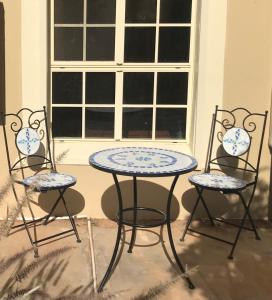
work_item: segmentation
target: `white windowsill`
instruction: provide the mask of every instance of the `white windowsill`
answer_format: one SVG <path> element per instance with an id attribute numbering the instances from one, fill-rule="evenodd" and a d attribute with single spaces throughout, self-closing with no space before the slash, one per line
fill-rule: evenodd
<path id="1" fill-rule="evenodd" d="M 50 149 L 54 149 L 54 158 L 62 154 L 62 153 L 66 153 L 65 157 L 57 164 L 83 165 L 89 165 L 88 159 L 91 154 L 98 151 L 108 148 L 123 147 L 150 147 L 159 148 L 182 152 L 189 155 L 193 155 L 191 148 L 188 143 L 184 142 L 172 142 L 158 141 L 154 142 L 146 141 L 101 141 L 97 140 L 95 141 L 89 141 L 77 140 L 79 141 L 65 140 L 61 141 L 56 139 L 52 148 Z"/>

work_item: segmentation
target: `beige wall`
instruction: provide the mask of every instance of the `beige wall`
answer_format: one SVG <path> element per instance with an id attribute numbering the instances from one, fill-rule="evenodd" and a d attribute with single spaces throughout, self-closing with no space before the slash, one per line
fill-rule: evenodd
<path id="1" fill-rule="evenodd" d="M 6 0 L 1 0 L 0 3 L 4 17 L 4 30 L 5 28 L 4 44 L 0 45 L 1 49 L 5 48 L 5 75 L 0 71 L 1 81 L 5 80 L 4 84 L 5 88 L 5 105 L 4 105 L 6 112 L 12 112 L 19 109 L 21 106 L 22 93 L 21 58 L 21 30 L 20 26 L 21 20 L 21 0 L 16 0 L 12 1 Z M 0 181 L 2 185 L 7 176 L 7 172 L 6 156 L 2 131 L 2 127 L 0 126 L 0 162 Z"/>
<path id="2" fill-rule="evenodd" d="M 223 99 L 225 108 L 237 107 L 238 106 L 245 107 L 254 112 L 263 112 L 270 109 L 272 82 L 272 25 L 271 20 L 272 0 L 228 0 L 227 25 L 225 59 L 224 86 L 224 95 Z M 269 128 L 267 125 L 260 170 L 260 182 L 257 191 L 259 196 L 253 205 L 255 212 L 254 217 L 266 217 L 268 213 L 268 204 L 270 180 L 270 173 L 271 159 L 268 146 L 268 138 Z"/>
<path id="3" fill-rule="evenodd" d="M 207 137 L 203 140 L 208 131 L 211 112 L 215 103 L 224 103 L 224 107 L 229 108 L 239 105 L 246 106 L 250 109 L 261 111 L 269 108 L 271 88 L 271 40 L 271 27 L 268 19 L 272 4 L 271 0 L 228 0 L 227 14 L 223 13 L 218 18 L 207 15 L 202 27 L 202 40 L 205 36 L 207 41 L 201 41 L 199 78 L 207 78 L 198 84 L 198 96 L 201 107 L 201 112 L 205 111 L 205 131 L 201 125 L 198 135 L 203 141 L 195 152 L 198 159 L 205 157 Z M 25 24 L 21 34 L 21 12 L 20 1 L 4 0 L 6 26 L 6 95 L 7 111 L 13 111 L 20 107 L 21 100 L 34 94 L 37 103 L 43 103 L 45 95 L 44 89 L 45 85 L 39 85 L 46 78 L 44 65 L 38 64 L 40 58 L 46 56 L 44 48 L 41 56 L 36 48 L 44 44 L 36 38 L 39 32 L 36 25 L 40 24 L 40 19 L 32 13 L 35 24 L 36 39 L 33 38 L 33 44 L 28 44 L 33 50 L 35 65 L 26 51 L 21 51 L 21 45 L 27 42 L 20 39 L 29 35 L 26 29 L 32 24 Z M 66 164 L 57 166 L 59 171 L 69 173 L 78 177 L 78 184 L 68 192 L 68 201 L 73 212 L 93 217 L 113 217 L 116 206 L 116 194 L 111 176 L 93 169 L 87 165 L 83 166 Z M 167 191 L 171 183 L 169 178 L 161 179 L 143 180 L 139 183 L 141 187 L 140 197 L 143 205 L 150 205 L 164 209 Z M 191 208 L 194 194 L 187 180 L 187 176 L 182 176 L 177 184 L 173 201 L 173 217 L 185 218 Z M 263 186 L 261 199 L 255 209 L 254 217 L 264 219 L 267 215 L 268 191 L 270 160 L 267 144 L 267 136 L 266 134 L 261 177 Z M 212 194 L 209 200 L 213 211 L 219 215 L 226 212 L 231 208 L 234 216 L 238 216 L 234 213 L 240 210 L 235 206 L 230 205 L 223 197 L 219 203 L 216 194 Z M 35 213 L 39 215 L 48 210 L 53 198 L 51 193 L 47 197 L 43 193 L 37 200 L 38 205 L 33 205 Z M 224 18 L 227 15 L 226 24 L 226 35 L 220 36 L 218 44 L 212 42 L 213 37 L 225 30 L 218 31 L 217 28 L 220 18 Z M 131 195 L 131 182 L 127 182 L 128 178 L 122 177 L 121 187 L 124 193 L 127 206 Z M 6 164 L 2 163 L 0 177 L 1 183 L 6 177 Z M 203 0 L 203 5 L 214 6 L 214 12 L 218 2 L 213 0 Z M 1 138 L 1 162 L 5 162 L 3 144 Z M 35 77 L 41 82 L 32 88 Z M 5 210 L 3 206 L 0 210 L 0 215 L 4 216 Z M 22 81 L 24 86 L 24 92 L 22 96 Z M 22 55 L 24 60 L 23 67 L 21 61 Z M 40 29 L 44 32 L 44 23 Z M 28 75 L 20 76 L 28 71 Z M 23 16 L 28 11 L 23 10 Z M 221 81 L 221 71 L 224 77 Z M 212 61 L 213 57 L 218 60 Z"/>

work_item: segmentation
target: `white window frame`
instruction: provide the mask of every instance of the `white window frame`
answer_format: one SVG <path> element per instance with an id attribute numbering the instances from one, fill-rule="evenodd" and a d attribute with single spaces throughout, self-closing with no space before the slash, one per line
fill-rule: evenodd
<path id="1" fill-rule="evenodd" d="M 171 149 L 185 152 L 196 156 L 199 162 L 199 166 L 202 166 L 206 153 L 211 115 L 214 109 L 215 103 L 222 107 L 223 99 L 224 57 L 226 29 L 227 7 L 227 0 L 216 1 L 210 0 L 201 1 L 196 0 L 198 7 L 197 12 L 200 16 L 196 16 L 200 21 L 194 29 L 194 33 L 200 31 L 200 37 L 197 45 L 191 46 L 190 51 L 194 52 L 189 54 L 191 60 L 195 57 L 194 48 L 200 49 L 196 56 L 199 59 L 194 59 L 194 72 L 191 72 L 190 76 L 193 83 L 190 87 L 192 96 L 191 117 L 191 121 L 187 123 L 191 128 L 188 140 L 177 143 L 172 141 L 162 141 L 158 140 L 152 143 L 152 146 Z M 37 0 L 25 0 L 22 3 L 21 23 L 22 33 L 22 105 L 34 108 L 38 108 L 49 103 L 48 99 L 50 93 L 47 88 L 48 76 L 48 58 L 47 51 L 48 47 L 47 0 L 35 1 Z M 133 140 L 132 142 L 128 141 L 88 141 L 84 140 L 78 141 L 64 141 L 60 140 L 55 142 L 55 150 L 56 154 L 68 149 L 70 150 L 63 163 L 68 164 L 88 164 L 88 155 L 97 150 L 108 147 L 117 146 L 143 145 L 142 141 Z"/>
<path id="2" fill-rule="evenodd" d="M 107 139 L 99 138 L 100 141 L 130 141 L 158 142 L 188 143 L 191 131 L 192 117 L 192 92 L 194 63 L 195 41 L 196 32 L 195 27 L 196 22 L 197 0 L 192 0 L 192 12 L 191 23 L 182 24 L 170 23 L 159 23 L 160 7 L 161 0 L 157 0 L 157 16 L 156 23 L 135 23 L 125 24 L 125 0 L 116 0 L 116 24 L 115 29 L 116 33 L 115 52 L 115 61 L 107 61 L 98 62 L 88 61 L 84 61 L 86 57 L 86 27 L 112 27 L 113 25 L 96 24 L 86 25 L 87 13 L 87 0 L 84 1 L 83 24 L 72 24 L 66 25 L 54 24 L 54 19 L 51 17 L 51 68 L 52 72 L 82 72 L 83 76 L 83 101 L 81 105 L 58 105 L 51 103 L 51 107 L 82 107 L 82 140 L 96 140 L 85 138 L 85 115 L 84 111 L 85 107 L 110 107 L 110 105 L 85 105 L 85 72 L 116 72 L 116 87 L 115 110 L 114 139 Z M 149 107 L 153 109 L 152 132 L 152 139 L 128 139 L 122 138 L 122 108 L 127 107 L 137 107 L 134 105 L 122 105 L 122 89 L 119 87 L 122 86 L 122 72 L 154 72 L 154 82 L 153 105 L 137 105 L 139 107 Z M 190 27 L 190 50 L 188 63 L 158 63 L 158 49 L 159 31 L 160 27 Z M 155 27 L 156 33 L 155 38 L 155 63 L 127 63 L 123 62 L 124 52 L 125 27 Z M 157 72 L 188 72 L 188 84 L 187 105 L 160 105 L 156 104 L 156 86 Z M 78 27 L 83 28 L 83 61 L 54 61 L 54 27 Z M 186 129 L 186 139 L 155 139 L 155 129 L 156 115 L 155 110 L 160 107 L 167 108 L 187 108 Z M 55 138 L 56 141 L 60 140 L 66 141 L 79 140 L 72 138 Z M 54 16 L 54 0 L 51 0 L 51 15 Z"/>

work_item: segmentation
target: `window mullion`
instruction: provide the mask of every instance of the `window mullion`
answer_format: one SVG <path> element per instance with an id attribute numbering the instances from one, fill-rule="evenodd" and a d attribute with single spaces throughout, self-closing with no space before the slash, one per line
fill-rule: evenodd
<path id="1" fill-rule="evenodd" d="M 124 50 L 124 44 L 125 24 L 125 0 L 117 0 L 116 3 L 116 17 L 115 36 L 115 60 L 117 64 L 118 65 L 123 64 Z"/>
<path id="2" fill-rule="evenodd" d="M 83 61 L 86 61 L 86 34 L 87 26 L 86 28 L 87 16 L 87 0 L 84 0 L 83 13 Z"/>
<path id="3" fill-rule="evenodd" d="M 54 0 L 51 0 L 50 5 L 50 42 L 51 40 L 50 47 L 50 61 L 51 67 L 54 61 L 54 30 L 55 32 L 54 23 Z"/>
<path id="4" fill-rule="evenodd" d="M 86 116 L 85 105 L 86 101 L 85 98 L 86 92 L 85 94 L 86 84 L 86 72 L 82 72 L 82 137 L 84 140 L 85 136 L 85 114 Z"/>
<path id="5" fill-rule="evenodd" d="M 121 140 L 122 136 L 122 108 L 123 88 L 123 71 L 120 70 L 116 72 L 116 84 L 115 103 L 115 112 L 114 125 L 115 129 L 114 132 L 114 136 L 115 140 Z"/>
<path id="6" fill-rule="evenodd" d="M 155 140 L 156 124 L 156 107 L 157 91 L 157 72 L 158 71 L 154 72 L 154 83 L 153 90 L 154 88 L 153 93 L 153 110 L 152 127 L 152 140 Z"/>
<path id="7" fill-rule="evenodd" d="M 156 18 L 156 26 L 155 43 L 155 63 L 158 63 L 158 53 L 159 37 L 159 26 L 160 22 L 159 18 L 160 12 L 160 0 L 157 0 Z"/>

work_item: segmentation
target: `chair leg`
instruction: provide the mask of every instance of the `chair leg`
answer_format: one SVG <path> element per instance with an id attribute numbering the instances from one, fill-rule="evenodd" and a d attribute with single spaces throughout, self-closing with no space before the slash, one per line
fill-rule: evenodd
<path id="1" fill-rule="evenodd" d="M 249 211 L 250 207 L 253 197 L 255 190 L 255 185 L 252 194 L 248 203 L 248 205 L 246 205 L 246 203 L 242 194 L 241 193 L 237 193 L 239 196 L 242 202 L 245 209 L 245 213 L 244 214 L 241 222 L 237 233 L 235 239 L 230 253 L 228 257 L 229 259 L 233 259 L 233 254 L 234 252 L 239 238 L 245 222 L 247 216 L 250 216 L 249 218 L 252 222 L 253 228 L 255 228 L 255 233 L 257 237 L 258 235 L 256 229 L 256 228 L 252 219 L 250 215 Z"/>
<path id="2" fill-rule="evenodd" d="M 205 209 L 210 221 L 212 226 L 215 226 L 213 219 L 205 202 L 202 195 L 203 191 L 203 189 L 199 189 L 197 186 L 196 189 L 199 195 L 201 201 L 204 208 Z"/>
<path id="3" fill-rule="evenodd" d="M 191 214 L 188 220 L 183 233 L 181 239 L 180 237 L 180 241 L 184 241 L 185 236 L 191 223 L 193 219 L 193 217 L 195 213 L 195 212 L 200 200 L 200 196 L 199 195 L 196 201 Z"/>
<path id="4" fill-rule="evenodd" d="M 245 209 L 245 211 L 247 211 L 247 215 L 251 224 L 253 231 L 254 231 L 256 240 L 261 240 L 261 239 L 258 233 L 254 222 L 251 216 L 249 208 L 247 209 L 247 206 L 243 198 L 243 196 L 242 198 L 239 192 L 238 194 L 242 202 Z M 250 201 L 251 203 L 255 190 L 255 186 L 251 196 Z"/>
<path id="5" fill-rule="evenodd" d="M 59 189 L 60 196 L 62 200 L 66 211 L 68 216 L 73 229 L 77 239 L 77 242 L 80 243 L 81 241 L 77 230 L 76 225 L 72 216 L 71 216 L 66 204 L 66 202 L 63 195 L 65 191 L 66 190 L 60 191 Z"/>
<path id="6" fill-rule="evenodd" d="M 27 233 L 29 239 L 34 252 L 34 258 L 38 258 L 39 256 L 38 252 L 38 248 L 35 244 L 34 242 L 31 234 L 26 220 L 21 208 L 20 214 L 22 218 L 23 222 L 23 224 Z M 20 205 L 20 201 L 19 201 L 18 197 L 14 184 L 12 184 L 12 188 L 14 195 L 16 201 L 18 205 Z M 29 206 L 29 203 L 28 204 Z"/>
<path id="7" fill-rule="evenodd" d="M 182 236 L 180 240 L 180 241 L 184 241 L 185 236 L 192 221 L 197 207 L 199 203 L 200 200 L 210 220 L 212 226 L 215 226 L 214 222 L 206 204 L 204 200 L 202 195 L 203 191 L 204 190 L 197 187 L 196 186 L 196 190 L 198 194 L 198 197 L 196 202 L 193 208 L 193 210 L 189 218 Z"/>
<path id="8" fill-rule="evenodd" d="M 60 192 L 60 195 L 54 204 L 49 213 L 46 217 L 43 223 L 43 225 L 47 225 L 47 224 L 49 220 L 49 219 L 54 211 L 56 207 L 61 199 L 63 195 L 65 190 L 64 190 Z"/>
<path id="9" fill-rule="evenodd" d="M 32 247 L 34 252 L 34 258 L 38 258 L 39 257 L 38 248 L 33 241 L 30 231 L 28 227 L 28 225 L 24 216 L 23 212 L 20 213 L 20 214 L 22 218 L 24 225 L 26 231 L 30 241 Z"/>

